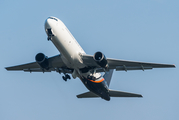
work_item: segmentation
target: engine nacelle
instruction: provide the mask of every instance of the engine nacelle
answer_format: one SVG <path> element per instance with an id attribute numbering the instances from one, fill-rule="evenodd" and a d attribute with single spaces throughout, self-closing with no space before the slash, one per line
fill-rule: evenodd
<path id="1" fill-rule="evenodd" d="M 93 58 L 96 62 L 96 63 L 102 67 L 103 68 L 107 69 L 108 67 L 108 63 L 106 58 L 104 54 L 100 52 L 96 52 L 93 57 Z"/>
<path id="2" fill-rule="evenodd" d="M 40 65 L 41 68 L 48 70 L 49 68 L 49 64 L 48 57 L 46 56 L 42 53 L 38 53 L 35 57 L 36 62 Z"/>

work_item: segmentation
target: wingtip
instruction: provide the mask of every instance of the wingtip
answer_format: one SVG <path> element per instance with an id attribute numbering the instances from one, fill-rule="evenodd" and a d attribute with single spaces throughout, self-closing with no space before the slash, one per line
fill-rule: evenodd
<path id="1" fill-rule="evenodd" d="M 14 70 L 10 67 L 6 67 L 4 68 L 8 71 Z"/>

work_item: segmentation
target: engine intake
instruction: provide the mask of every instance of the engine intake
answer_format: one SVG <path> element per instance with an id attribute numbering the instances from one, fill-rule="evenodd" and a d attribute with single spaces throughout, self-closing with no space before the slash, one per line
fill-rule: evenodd
<path id="1" fill-rule="evenodd" d="M 42 53 L 38 53 L 35 57 L 36 62 L 40 65 L 41 68 L 48 70 L 49 68 L 49 64 L 48 57 L 46 56 Z"/>
<path id="2" fill-rule="evenodd" d="M 103 68 L 107 69 L 108 68 L 108 64 L 107 60 L 105 56 L 102 52 L 96 52 L 93 57 L 93 58 L 96 62 L 96 63 L 102 67 Z"/>

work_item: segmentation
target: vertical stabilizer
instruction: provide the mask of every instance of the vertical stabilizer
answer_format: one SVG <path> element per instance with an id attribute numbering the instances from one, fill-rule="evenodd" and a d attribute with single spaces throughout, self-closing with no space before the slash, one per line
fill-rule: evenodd
<path id="1" fill-rule="evenodd" d="M 109 87 L 112 76 L 113 72 L 113 69 L 111 69 L 107 72 L 106 72 L 104 76 L 103 76 L 107 83 L 108 87 Z"/>

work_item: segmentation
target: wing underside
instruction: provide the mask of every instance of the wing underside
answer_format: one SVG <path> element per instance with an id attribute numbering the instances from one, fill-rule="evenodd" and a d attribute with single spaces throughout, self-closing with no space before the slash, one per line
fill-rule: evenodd
<path id="1" fill-rule="evenodd" d="M 61 73 L 61 72 L 70 73 L 72 72 L 72 69 L 68 68 L 64 63 L 61 58 L 61 55 L 56 55 L 58 56 L 51 57 L 48 59 L 49 63 L 49 68 L 48 70 L 41 68 L 37 62 L 33 62 L 25 64 L 14 66 L 10 67 L 6 67 L 6 70 L 13 71 L 17 71 L 32 72 L 48 72 L 55 71 Z"/>
<path id="2" fill-rule="evenodd" d="M 61 55 L 56 55 L 58 56 L 51 57 L 48 59 L 49 63 L 49 70 L 43 69 L 39 66 L 37 62 L 33 62 L 25 64 L 10 67 L 6 67 L 7 70 L 12 70 L 30 72 L 47 72 L 56 71 L 61 73 L 63 68 L 63 72 L 68 73 L 72 73 L 72 69 L 68 68 L 64 63 L 62 60 Z M 156 68 L 170 68 L 175 67 L 175 65 L 169 64 L 150 63 L 144 62 L 131 61 L 115 59 L 107 58 L 108 63 L 109 67 L 109 69 L 115 69 L 116 71 L 120 71 L 137 70 L 144 70 Z M 104 72 L 104 68 L 103 70 L 94 60 L 92 55 L 84 55 L 82 56 L 83 64 L 85 64 L 85 65 L 93 68 L 97 68 L 97 72 Z"/>
<path id="3" fill-rule="evenodd" d="M 107 58 L 108 63 L 109 67 L 109 69 L 115 69 L 117 71 L 121 71 L 136 70 L 144 70 L 156 68 L 170 68 L 175 67 L 175 65 L 169 64 L 152 63 L 145 62 L 131 61 L 125 60 L 115 59 Z M 103 72 L 104 70 L 100 68 L 100 67 L 94 60 L 92 55 L 83 55 L 83 58 L 82 56 L 84 64 L 88 66 L 93 66 L 99 69 L 96 70 L 99 72 Z"/>

